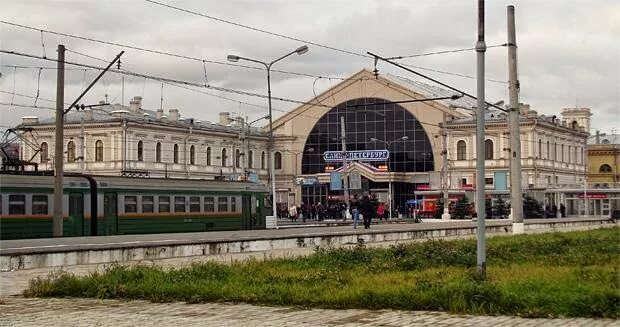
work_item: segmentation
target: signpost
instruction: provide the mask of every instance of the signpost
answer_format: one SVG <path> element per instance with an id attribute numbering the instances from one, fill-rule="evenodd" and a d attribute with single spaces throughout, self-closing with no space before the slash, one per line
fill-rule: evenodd
<path id="1" fill-rule="evenodd" d="M 358 190 L 362 189 L 361 176 L 360 172 L 356 171 L 349 173 L 349 189 Z"/>
<path id="2" fill-rule="evenodd" d="M 386 161 L 389 157 L 389 150 L 365 150 L 363 151 L 347 151 L 346 157 L 347 161 Z M 343 161 L 343 156 L 342 151 L 327 151 L 323 153 L 323 158 L 325 162 Z"/>

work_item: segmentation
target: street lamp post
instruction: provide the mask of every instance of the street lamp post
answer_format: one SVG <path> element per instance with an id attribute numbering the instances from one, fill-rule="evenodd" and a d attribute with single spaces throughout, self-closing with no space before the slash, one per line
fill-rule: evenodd
<path id="1" fill-rule="evenodd" d="M 275 218 L 277 228 L 276 190 L 275 185 L 274 154 L 273 126 L 273 122 L 270 79 L 270 70 L 272 65 L 281 60 L 295 53 L 302 55 L 308 51 L 308 46 L 304 45 L 270 62 L 269 63 L 253 59 L 234 55 L 227 55 L 227 61 L 236 62 L 240 60 L 244 60 L 264 65 L 266 69 L 267 73 L 268 102 L 269 114 L 269 142 L 268 146 L 269 150 L 269 174 L 272 186 L 272 213 Z"/>
<path id="2" fill-rule="evenodd" d="M 388 191 L 389 209 L 389 218 L 392 219 L 393 217 L 393 202 L 392 187 L 392 183 L 391 176 L 389 176 L 389 182 L 388 180 L 389 187 Z M 380 142 L 385 144 L 388 151 L 390 150 L 391 145 L 395 142 L 408 140 L 408 136 L 403 136 L 403 137 L 390 141 L 378 140 L 380 139 L 375 138 L 371 138 L 370 141 L 373 142 Z M 388 158 L 388 172 L 390 172 L 391 174 L 390 163 L 391 155 L 389 155 Z"/>

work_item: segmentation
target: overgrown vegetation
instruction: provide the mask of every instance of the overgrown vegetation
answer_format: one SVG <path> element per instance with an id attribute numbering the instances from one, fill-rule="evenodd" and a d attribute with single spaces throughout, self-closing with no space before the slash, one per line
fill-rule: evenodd
<path id="1" fill-rule="evenodd" d="M 47 278 L 33 280 L 24 295 L 40 297 L 80 297 L 144 299 L 156 302 L 175 301 L 200 302 L 224 301 L 334 308 L 351 308 L 425 310 L 438 310 L 458 313 L 519 315 L 529 317 L 620 317 L 620 282 L 619 278 L 620 228 L 588 231 L 489 238 L 487 245 L 487 281 L 478 281 L 474 276 L 476 261 L 476 240 L 436 241 L 396 245 L 386 249 L 368 249 L 361 244 L 353 248 L 317 249 L 313 255 L 306 257 L 260 261 L 253 260 L 228 264 L 208 262 L 172 270 L 150 266 L 125 267 L 116 265 L 110 266 L 106 271 L 79 278 L 67 273 L 58 273 Z"/>

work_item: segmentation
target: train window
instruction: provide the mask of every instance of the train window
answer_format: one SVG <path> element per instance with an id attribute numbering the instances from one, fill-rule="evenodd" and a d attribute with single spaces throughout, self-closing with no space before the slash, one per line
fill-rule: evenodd
<path id="1" fill-rule="evenodd" d="M 47 215 L 48 213 L 48 196 L 46 195 L 33 195 L 32 198 L 32 214 L 43 214 Z"/>
<path id="2" fill-rule="evenodd" d="M 124 212 L 127 213 L 136 213 L 137 211 L 137 196 L 124 196 L 125 209 Z"/>
<path id="3" fill-rule="evenodd" d="M 200 212 L 201 210 L 200 201 L 200 197 L 196 196 L 192 196 L 191 198 L 190 196 L 190 201 L 189 208 L 190 212 Z"/>
<path id="4" fill-rule="evenodd" d="M 236 206 L 236 197 L 231 197 L 231 210 L 232 212 L 236 212 L 237 211 Z"/>
<path id="5" fill-rule="evenodd" d="M 228 197 L 218 197 L 218 211 L 220 212 L 224 212 L 228 211 Z"/>
<path id="6" fill-rule="evenodd" d="M 9 195 L 9 215 L 12 215 L 25 214 L 25 195 Z"/>
<path id="7" fill-rule="evenodd" d="M 170 197 L 168 196 L 159 196 L 159 212 L 162 213 L 166 213 L 170 212 Z"/>
<path id="8" fill-rule="evenodd" d="M 174 199 L 174 211 L 177 212 L 186 212 L 185 203 L 185 197 L 183 196 L 175 196 Z"/>
<path id="9" fill-rule="evenodd" d="M 205 197 L 204 200 L 204 211 L 207 212 L 213 212 L 215 211 L 214 202 L 214 197 Z"/>
<path id="10" fill-rule="evenodd" d="M 142 196 L 142 213 L 153 213 L 154 211 L 154 200 L 153 196 Z"/>

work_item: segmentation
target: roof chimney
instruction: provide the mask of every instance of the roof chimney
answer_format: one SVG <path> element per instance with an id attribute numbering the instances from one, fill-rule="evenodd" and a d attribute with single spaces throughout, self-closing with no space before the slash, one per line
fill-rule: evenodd
<path id="1" fill-rule="evenodd" d="M 39 122 L 39 118 L 36 116 L 23 116 L 22 119 L 22 124 L 29 125 L 34 124 L 38 124 Z"/>
<path id="2" fill-rule="evenodd" d="M 169 112 L 169 120 L 172 121 L 178 121 L 180 116 L 179 114 L 179 110 L 177 109 L 170 109 Z"/>
<path id="3" fill-rule="evenodd" d="M 134 96 L 134 98 L 130 100 L 130 105 L 129 107 L 130 111 L 135 112 L 141 109 L 141 105 L 142 97 L 140 96 Z"/>
<path id="4" fill-rule="evenodd" d="M 220 112 L 219 115 L 219 124 L 226 126 L 227 125 L 231 123 L 230 112 Z"/>

